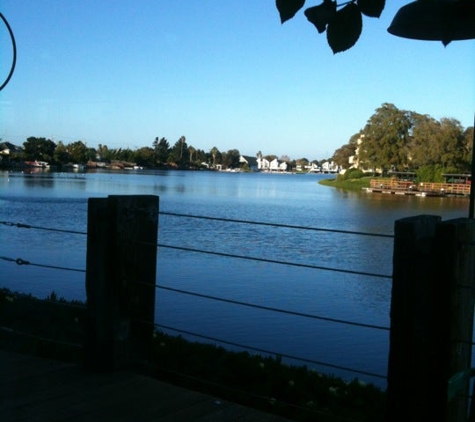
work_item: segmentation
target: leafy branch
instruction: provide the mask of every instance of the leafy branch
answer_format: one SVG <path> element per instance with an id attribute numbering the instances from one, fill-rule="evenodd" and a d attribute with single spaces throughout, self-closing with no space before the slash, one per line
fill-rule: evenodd
<path id="1" fill-rule="evenodd" d="M 352 0 L 338 4 L 336 0 L 324 0 L 320 5 L 307 8 L 304 13 L 307 18 L 316 28 L 320 34 L 326 31 L 328 44 L 334 53 L 338 53 L 346 50 L 352 47 L 357 41 L 362 31 L 362 25 L 363 15 L 370 17 L 374 17 L 379 18 L 385 6 L 385 0 Z M 283 23 L 293 18 L 298 11 L 304 6 L 306 0 L 276 0 L 276 6 L 279 12 L 281 21 Z"/>

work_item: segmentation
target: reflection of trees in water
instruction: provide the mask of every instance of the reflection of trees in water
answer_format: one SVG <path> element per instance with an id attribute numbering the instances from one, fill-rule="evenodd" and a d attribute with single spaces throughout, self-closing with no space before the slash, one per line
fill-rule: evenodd
<path id="1" fill-rule="evenodd" d="M 31 175 L 26 176 L 23 178 L 24 186 L 30 188 L 40 187 L 45 188 L 53 188 L 55 184 L 54 177 L 52 176 L 48 176 L 31 174 Z"/>

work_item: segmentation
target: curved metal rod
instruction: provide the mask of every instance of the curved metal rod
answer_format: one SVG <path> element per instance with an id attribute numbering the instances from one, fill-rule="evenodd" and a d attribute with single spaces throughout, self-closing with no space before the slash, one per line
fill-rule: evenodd
<path id="1" fill-rule="evenodd" d="M 6 79 L 0 87 L 0 91 L 8 84 L 14 72 L 16 64 L 17 51 L 15 38 L 12 30 L 8 22 L 1 12 L 0 14 L 0 18 L 2 19 L 6 26 L 10 35 L 11 40 L 13 49 L 13 58 L 11 68 L 9 73 Z"/>

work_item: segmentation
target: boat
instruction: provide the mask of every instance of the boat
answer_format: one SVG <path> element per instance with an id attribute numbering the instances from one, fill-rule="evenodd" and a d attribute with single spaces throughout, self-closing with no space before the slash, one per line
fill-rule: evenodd
<path id="1" fill-rule="evenodd" d="M 24 162 L 26 166 L 30 167 L 39 168 L 47 168 L 49 167 L 49 163 L 48 162 L 35 160 L 36 161 L 26 161 Z"/>

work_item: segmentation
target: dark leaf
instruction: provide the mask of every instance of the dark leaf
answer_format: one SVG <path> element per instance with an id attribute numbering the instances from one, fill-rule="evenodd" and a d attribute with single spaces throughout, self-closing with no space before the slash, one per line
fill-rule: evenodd
<path id="1" fill-rule="evenodd" d="M 280 15 L 281 23 L 283 23 L 288 20 L 294 17 L 295 14 L 304 6 L 305 0 L 276 0 L 276 6 L 278 10 Z"/>
<path id="2" fill-rule="evenodd" d="M 336 14 L 336 2 L 329 0 L 325 0 L 321 5 L 309 8 L 305 10 L 305 15 L 310 22 L 314 24 L 317 29 L 319 33 L 323 33 L 329 23 L 333 18 Z"/>
<path id="3" fill-rule="evenodd" d="M 359 7 L 353 3 L 348 3 L 345 7 L 338 11 L 327 27 L 327 37 L 328 43 L 334 53 L 342 52 L 352 47 L 358 39 L 362 30 L 362 16 Z"/>
<path id="4" fill-rule="evenodd" d="M 361 13 L 369 17 L 374 17 L 379 18 L 385 6 L 385 0 L 357 0 L 357 3 L 360 9 Z"/>

